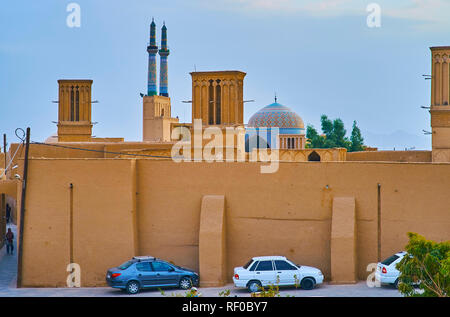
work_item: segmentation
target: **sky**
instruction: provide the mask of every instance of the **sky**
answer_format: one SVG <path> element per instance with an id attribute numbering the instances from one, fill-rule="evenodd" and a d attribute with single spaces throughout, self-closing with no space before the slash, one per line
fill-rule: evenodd
<path id="1" fill-rule="evenodd" d="M 431 56 L 429 47 L 449 45 L 450 21 L 447 15 L 450 10 L 450 0 L 381 0 L 377 1 L 349 0 L 134 0 L 125 1 L 87 0 L 68 1 L 62 0 L 16 1 L 2 1 L 0 12 L 0 134 L 6 133 L 9 142 L 17 142 L 14 129 L 31 127 L 31 140 L 42 141 L 56 132 L 57 106 L 53 101 L 58 99 L 57 79 L 93 79 L 93 100 L 99 100 L 92 107 L 92 118 L 96 123 L 92 134 L 98 137 L 124 137 L 126 141 L 142 141 L 142 100 L 138 93 L 145 93 L 147 85 L 149 26 L 153 16 L 157 25 L 158 42 L 164 20 L 168 29 L 169 61 L 169 92 L 172 103 L 172 115 L 185 122 L 191 122 L 191 106 L 181 101 L 191 99 L 191 79 L 188 72 L 212 70 L 240 70 L 247 73 L 244 83 L 244 100 L 256 100 L 245 104 L 244 115 L 245 122 L 259 109 L 273 102 L 276 91 L 279 103 L 290 107 L 302 117 L 305 123 L 320 129 L 320 115 L 325 114 L 331 119 L 342 118 L 350 135 L 353 120 L 357 121 L 367 145 L 387 149 L 431 149 L 431 138 L 422 131 L 431 129 L 429 112 L 419 107 L 430 104 L 430 81 L 424 80 L 422 75 L 431 73 Z M 80 6 L 80 27 L 69 28 L 67 24 L 67 6 L 73 1 Z M 381 27 L 369 27 L 367 6 L 375 2 L 381 9 Z"/>

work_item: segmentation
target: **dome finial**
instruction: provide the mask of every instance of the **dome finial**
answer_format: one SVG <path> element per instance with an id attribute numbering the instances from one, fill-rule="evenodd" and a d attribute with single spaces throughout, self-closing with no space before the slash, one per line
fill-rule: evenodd
<path id="1" fill-rule="evenodd" d="M 275 102 L 276 104 L 277 102 L 277 95 L 275 91 L 275 98 L 274 96 Z"/>

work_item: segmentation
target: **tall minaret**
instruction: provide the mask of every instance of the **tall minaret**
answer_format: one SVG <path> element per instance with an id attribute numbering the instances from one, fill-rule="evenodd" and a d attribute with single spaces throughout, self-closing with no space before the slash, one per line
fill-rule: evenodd
<path id="1" fill-rule="evenodd" d="M 168 57 L 170 53 L 170 52 L 167 46 L 167 29 L 164 22 L 163 28 L 162 26 L 161 45 L 161 49 L 159 50 L 160 60 L 160 96 L 162 96 L 169 97 L 168 90 Z"/>
<path id="2" fill-rule="evenodd" d="M 430 109 L 432 133 L 432 162 L 450 162 L 450 65 L 450 46 L 441 46 L 439 47 L 431 47 L 432 60 L 431 93 L 431 104 Z"/>
<path id="3" fill-rule="evenodd" d="M 156 26 L 152 17 L 152 22 L 150 28 L 150 43 L 147 49 L 149 55 L 148 78 L 148 90 L 147 95 L 150 96 L 157 95 L 157 91 L 156 64 L 156 55 L 158 51 L 158 47 L 156 44 Z"/>

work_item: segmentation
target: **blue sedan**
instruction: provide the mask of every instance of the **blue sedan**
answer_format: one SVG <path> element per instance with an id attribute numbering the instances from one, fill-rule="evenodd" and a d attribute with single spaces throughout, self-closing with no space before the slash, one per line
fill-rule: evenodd
<path id="1" fill-rule="evenodd" d="M 107 271 L 106 280 L 110 287 L 126 290 L 130 294 L 137 294 L 141 289 L 159 287 L 178 287 L 182 289 L 189 289 L 193 286 L 199 286 L 199 275 L 192 270 L 180 267 L 162 260 L 152 257 L 135 257 L 117 267 L 112 268 Z"/>

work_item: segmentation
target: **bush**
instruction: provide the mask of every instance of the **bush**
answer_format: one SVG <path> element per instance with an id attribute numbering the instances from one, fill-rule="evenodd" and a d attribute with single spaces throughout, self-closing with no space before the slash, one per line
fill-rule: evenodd
<path id="1" fill-rule="evenodd" d="M 407 255 L 397 264 L 397 268 L 400 272 L 398 284 L 399 291 L 405 296 L 424 297 L 448 297 L 450 293 L 450 241 L 447 241 L 439 243 L 428 240 L 416 233 L 408 233 L 409 242 L 406 247 Z M 417 285 L 422 292 L 416 292 L 413 285 Z"/>
<path id="2" fill-rule="evenodd" d="M 278 285 L 269 284 L 268 289 L 263 288 L 265 287 L 260 287 L 260 288 L 259 292 L 251 294 L 251 297 L 280 297 Z"/>

